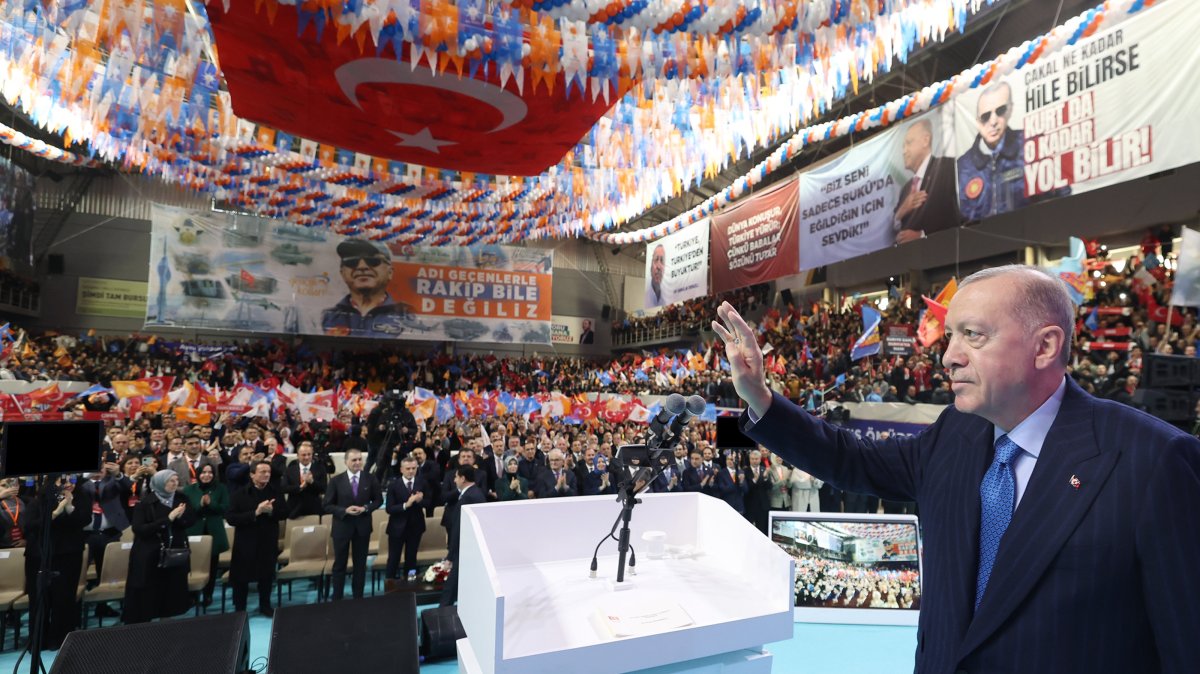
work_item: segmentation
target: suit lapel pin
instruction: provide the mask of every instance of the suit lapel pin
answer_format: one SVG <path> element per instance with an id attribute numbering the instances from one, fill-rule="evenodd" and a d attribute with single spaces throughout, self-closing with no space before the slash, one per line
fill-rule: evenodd
<path id="1" fill-rule="evenodd" d="M 1070 478 L 1069 481 L 1070 486 L 1077 490 L 1081 487 L 1081 482 L 1077 476 L 1073 474 Z"/>

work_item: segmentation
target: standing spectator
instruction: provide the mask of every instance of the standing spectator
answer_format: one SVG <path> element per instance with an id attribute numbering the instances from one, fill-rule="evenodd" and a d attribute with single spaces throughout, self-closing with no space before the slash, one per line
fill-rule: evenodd
<path id="1" fill-rule="evenodd" d="M 771 486 L 770 493 L 770 510 L 789 510 L 791 498 L 789 481 L 791 470 L 783 464 L 781 457 L 772 453 L 770 457 L 770 467 L 768 471 Z"/>
<path id="2" fill-rule="evenodd" d="M 607 458 L 602 454 L 596 454 L 592 460 L 592 469 L 585 474 L 583 495 L 611 495 L 616 493 L 616 486 L 612 481 L 612 477 L 609 471 Z"/>
<path id="3" fill-rule="evenodd" d="M 270 483 L 271 465 L 261 461 L 254 464 L 249 485 L 232 493 L 226 519 L 235 529 L 229 576 L 233 592 L 233 603 L 236 610 L 246 611 L 250 581 L 257 583 L 259 596 L 258 613 L 268 617 L 272 616 L 271 596 L 278 554 L 279 521 L 285 519 L 286 511 L 281 495 Z"/>
<path id="4" fill-rule="evenodd" d="M 166 469 L 157 472 L 150 482 L 151 493 L 141 500 L 134 511 L 132 525 L 135 537 L 129 560 L 129 571 L 124 600 L 124 623 L 129 624 L 147 622 L 155 618 L 171 617 L 185 612 L 192 604 L 187 585 L 188 567 L 160 568 L 161 551 L 165 548 L 187 548 L 187 530 L 197 521 L 196 511 L 179 489 L 180 479 L 174 471 Z"/>
<path id="5" fill-rule="evenodd" d="M 200 467 L 197 481 L 184 488 L 184 493 L 190 503 L 196 504 L 197 521 L 187 532 L 189 536 L 200 535 L 208 535 L 212 537 L 209 581 L 203 589 L 203 605 L 208 606 L 211 602 L 217 574 L 217 564 L 219 555 L 230 548 L 224 525 L 224 516 L 229 507 L 229 495 L 227 489 L 216 480 L 216 467 L 212 464 L 205 464 Z"/>
<path id="6" fill-rule="evenodd" d="M 323 500 L 328 482 L 325 467 L 314 461 L 314 451 L 311 441 L 302 441 L 297 451 L 297 460 L 286 466 L 280 484 L 281 491 L 288 498 L 287 511 L 289 518 L 297 518 L 305 516 L 318 515 L 324 513 Z"/>
<path id="7" fill-rule="evenodd" d="M 339 600 L 343 597 L 347 563 L 352 547 L 353 551 L 353 564 L 352 589 L 354 598 L 362 598 L 365 585 L 367 549 L 372 531 L 371 513 L 382 505 L 382 496 L 378 481 L 369 473 L 363 470 L 363 453 L 357 450 L 350 450 L 345 456 L 347 470 L 331 479 L 324 501 L 325 511 L 334 517 L 332 531 L 334 558 L 331 574 L 333 600 Z"/>
<path id="8" fill-rule="evenodd" d="M 549 468 L 544 468 L 539 472 L 535 482 L 534 489 L 537 498 L 549 498 L 578 495 L 578 489 L 574 473 L 565 469 L 565 460 L 563 451 L 557 448 L 549 451 Z"/>
<path id="9" fill-rule="evenodd" d="M 388 490 L 387 511 L 390 517 L 387 526 L 389 553 L 386 578 L 400 579 L 401 552 L 404 556 L 403 569 L 409 580 L 415 579 L 419 544 L 425 529 L 425 518 L 421 505 L 424 498 L 425 484 L 418 474 L 417 459 L 407 455 L 400 463 L 400 478 L 393 481 Z"/>
<path id="10" fill-rule="evenodd" d="M 43 648 L 57 651 L 68 633 L 79 627 L 80 610 L 76 597 L 82 559 L 85 549 L 85 526 L 91 519 L 91 498 L 89 494 L 76 488 L 74 477 L 63 476 L 54 481 L 47 480 L 41 496 L 29 504 L 29 512 L 24 521 L 26 589 L 32 607 L 37 601 L 37 576 L 41 561 L 43 503 L 50 503 L 52 559 L 50 563 L 51 577 L 49 594 L 43 619 Z"/>
<path id="11" fill-rule="evenodd" d="M 750 466 L 747 470 L 746 518 L 750 521 L 763 533 L 767 534 L 768 519 L 771 487 L 770 477 L 762 466 L 761 452 L 757 449 L 750 451 Z"/>
<path id="12" fill-rule="evenodd" d="M 822 481 L 797 468 L 793 468 L 790 475 L 788 485 L 791 492 L 791 510 L 795 512 L 820 512 L 820 506 L 819 491 L 822 485 Z"/>
<path id="13" fill-rule="evenodd" d="M 504 475 L 497 480 L 497 493 L 499 501 L 522 500 L 528 498 L 529 485 L 527 480 L 518 473 L 519 459 L 515 452 L 505 455 L 504 462 Z"/>
<path id="14" fill-rule="evenodd" d="M 9 478 L 0 482 L 0 548 L 7 549 L 24 547 L 26 543 L 24 532 L 22 526 L 28 518 L 28 509 L 19 496 L 19 486 L 17 478 Z"/>
<path id="15" fill-rule="evenodd" d="M 179 458 L 170 461 L 167 467 L 181 476 L 181 481 L 185 487 L 193 483 L 197 480 L 200 468 L 205 465 L 219 466 L 221 462 L 220 454 L 214 447 L 206 454 L 202 453 L 203 446 L 199 435 L 193 433 L 188 435 L 183 442 L 184 455 Z"/>
<path id="16" fill-rule="evenodd" d="M 455 475 L 455 487 L 460 493 L 453 506 L 449 507 L 449 527 L 447 527 L 449 538 L 447 562 L 450 566 L 450 572 L 443 589 L 440 606 L 451 606 L 457 602 L 458 590 L 458 567 L 461 530 L 462 506 L 485 503 L 486 499 L 483 493 L 475 484 L 476 472 L 471 466 L 459 466 Z"/>
<path id="17" fill-rule="evenodd" d="M 412 450 L 412 455 L 418 463 L 418 474 L 424 481 L 428 490 L 423 501 L 426 517 L 432 517 L 435 509 L 440 500 L 441 469 L 435 462 L 428 458 L 427 450 L 422 447 L 417 447 Z"/>
<path id="18" fill-rule="evenodd" d="M 87 529 L 87 542 L 91 561 L 95 566 L 98 579 L 101 572 L 105 547 L 109 542 L 120 540 L 123 531 L 129 528 L 130 524 L 121 495 L 130 488 L 126 478 L 120 474 L 117 463 L 105 462 L 102 472 L 90 474 L 89 479 L 78 486 L 79 490 L 89 493 L 91 506 L 91 519 Z M 95 612 L 98 617 L 115 617 L 120 615 L 105 603 L 98 603 Z M 125 435 L 117 435 L 119 441 Z"/>
<path id="19" fill-rule="evenodd" d="M 737 463 L 737 453 L 729 452 L 724 458 L 724 466 L 718 469 L 716 474 L 715 485 L 717 496 L 723 500 L 739 514 L 745 514 L 745 505 L 744 500 L 747 489 L 747 482 Z"/>

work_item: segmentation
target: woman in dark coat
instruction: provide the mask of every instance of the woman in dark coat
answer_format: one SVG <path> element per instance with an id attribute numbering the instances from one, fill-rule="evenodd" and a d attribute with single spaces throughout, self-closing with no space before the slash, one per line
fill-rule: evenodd
<path id="1" fill-rule="evenodd" d="M 186 612 L 192 603 L 187 586 L 189 567 L 159 568 L 160 552 L 162 547 L 187 548 L 187 530 L 198 520 L 196 511 L 179 488 L 179 479 L 174 470 L 166 469 L 157 472 L 150 482 L 150 493 L 145 495 L 134 510 L 132 521 L 134 541 L 130 554 L 129 570 L 125 593 L 123 622 L 127 624 L 147 622 L 155 618 L 170 617 Z"/>
<path id="2" fill-rule="evenodd" d="M 616 485 L 612 483 L 612 477 L 608 470 L 607 457 L 603 454 L 597 453 L 592 462 L 591 470 L 585 474 L 583 486 L 583 495 L 610 495 L 616 493 Z"/>
<path id="3" fill-rule="evenodd" d="M 203 464 L 197 476 L 197 481 L 187 486 L 183 491 L 189 503 L 196 505 L 198 516 L 197 521 L 187 532 L 190 536 L 207 535 L 212 536 L 212 546 L 209 581 L 203 590 L 203 601 L 205 606 L 210 605 L 217 575 L 218 556 L 229 548 L 225 527 L 224 516 L 229 506 L 229 495 L 227 489 L 216 480 L 216 468 L 211 464 Z"/>
<path id="4" fill-rule="evenodd" d="M 264 462 L 252 463 L 250 484 L 232 492 L 226 519 L 235 529 L 229 576 L 235 610 L 246 611 L 249 582 L 258 583 L 260 614 L 272 616 L 271 597 L 279 548 L 279 522 L 287 516 L 283 494 L 270 484 L 271 464 Z"/>
<path id="5" fill-rule="evenodd" d="M 47 608 L 43 645 L 45 650 L 58 650 L 68 633 L 79 627 L 80 611 L 76 598 L 85 547 L 85 529 L 92 521 L 92 499 L 86 490 L 74 491 L 75 478 L 61 477 L 45 486 L 44 493 L 50 504 L 52 557 L 50 567 L 53 574 Z M 26 591 L 31 600 L 31 607 L 36 603 L 36 580 L 41 558 L 42 520 L 42 498 L 35 498 L 29 505 L 28 512 L 22 512 L 20 516 L 26 541 L 25 553 Z"/>

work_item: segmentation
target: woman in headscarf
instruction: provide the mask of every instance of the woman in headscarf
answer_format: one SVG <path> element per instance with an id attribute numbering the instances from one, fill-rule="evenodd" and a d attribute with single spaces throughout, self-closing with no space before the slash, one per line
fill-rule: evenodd
<path id="1" fill-rule="evenodd" d="M 163 548 L 187 548 L 187 530 L 197 522 L 197 512 L 179 488 L 179 479 L 174 470 L 166 469 L 157 472 L 150 481 L 150 493 L 145 495 L 134 510 L 132 521 L 134 541 L 130 554 L 129 571 L 126 587 L 123 621 L 127 624 L 147 622 L 155 618 L 175 616 L 187 611 L 193 602 L 187 588 L 188 564 L 172 568 L 162 568 L 161 564 Z"/>
<path id="2" fill-rule="evenodd" d="M 593 459 L 591 469 L 585 476 L 582 495 L 607 495 L 616 493 L 616 488 L 611 479 L 611 475 L 608 470 L 608 459 L 603 453 L 597 453 Z"/>
<path id="3" fill-rule="evenodd" d="M 521 500 L 526 499 L 529 488 L 529 481 L 518 473 L 519 457 L 514 453 L 507 453 L 503 458 L 504 474 L 496 480 L 496 490 L 499 501 Z"/>
<path id="4" fill-rule="evenodd" d="M 212 546 L 209 581 L 203 590 L 203 605 L 210 605 L 217 575 L 217 564 L 219 555 L 230 548 L 224 524 L 224 515 L 229 506 L 230 497 L 226 487 L 216 480 L 216 468 L 211 464 L 202 464 L 196 481 L 184 488 L 183 492 L 189 503 L 195 504 L 197 512 L 197 522 L 186 532 L 191 536 L 208 535 L 212 536 Z"/>

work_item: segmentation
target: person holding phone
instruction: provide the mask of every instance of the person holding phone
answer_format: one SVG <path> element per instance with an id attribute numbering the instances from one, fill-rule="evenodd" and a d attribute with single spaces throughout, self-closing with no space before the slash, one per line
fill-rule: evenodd
<path id="1" fill-rule="evenodd" d="M 58 650 L 67 634 L 79 627 L 80 612 L 76 597 L 85 545 L 85 526 L 91 519 L 92 504 L 90 494 L 76 488 L 76 478 L 72 475 L 46 480 L 37 498 L 30 502 L 27 516 L 22 514 L 25 542 L 26 593 L 30 596 L 30 606 L 37 602 L 37 575 L 41 565 L 42 524 L 44 515 L 51 517 L 50 532 L 52 555 L 50 566 L 52 576 L 43 626 L 44 630 L 43 649 Z"/>

